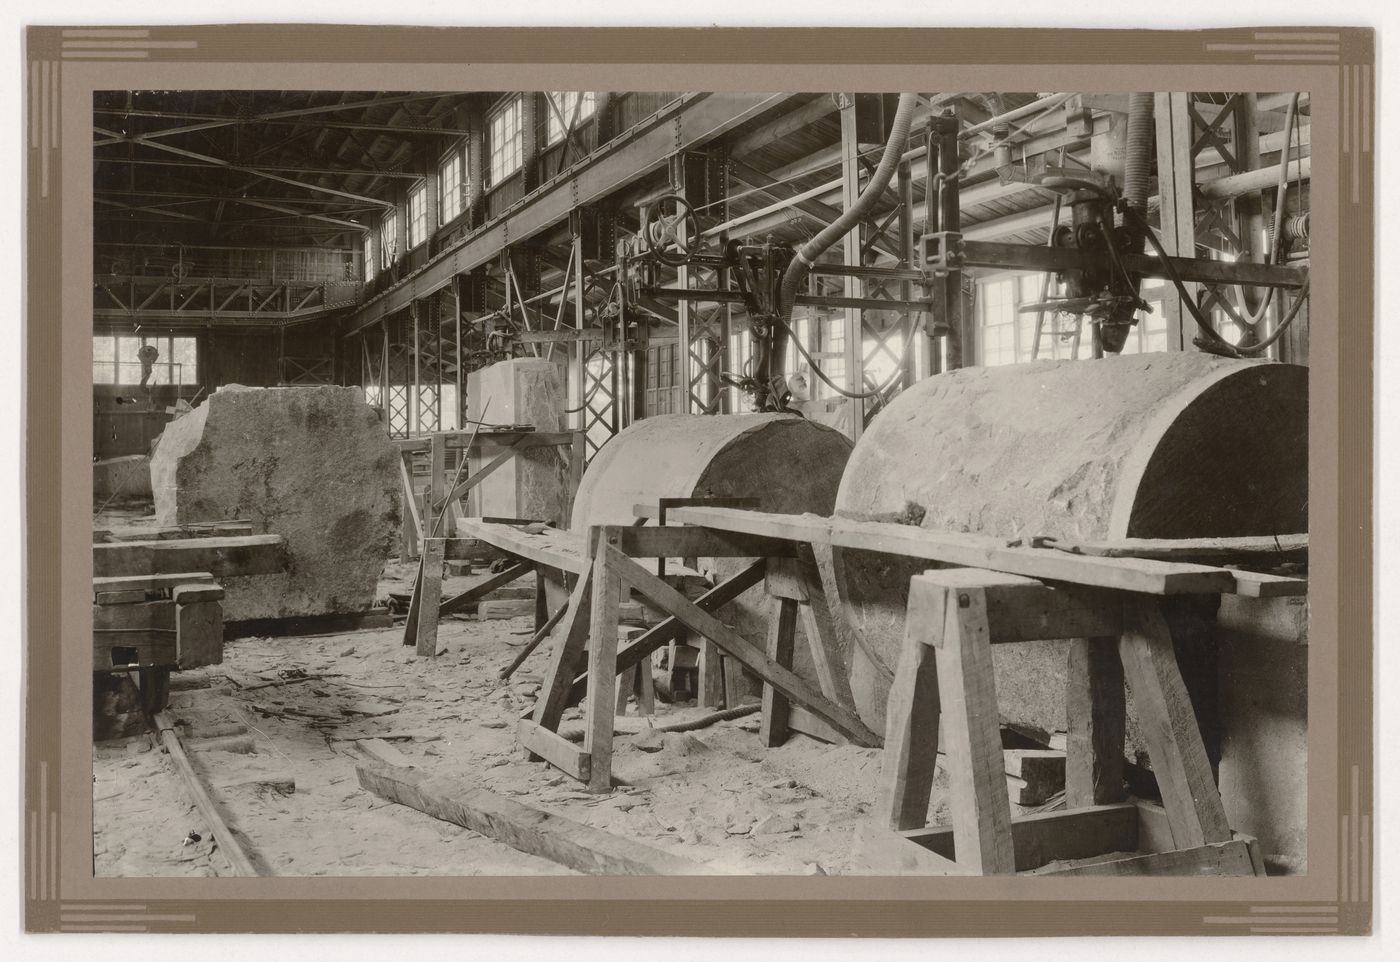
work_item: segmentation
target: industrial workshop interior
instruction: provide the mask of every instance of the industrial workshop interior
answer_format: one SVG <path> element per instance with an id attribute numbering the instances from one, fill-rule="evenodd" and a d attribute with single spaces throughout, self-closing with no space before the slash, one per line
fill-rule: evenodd
<path id="1" fill-rule="evenodd" d="M 603 91 L 106 90 L 93 97 L 93 866 L 97 877 L 674 875 L 1269 876 L 1306 874 L 1310 96 L 1305 92 L 740 93 Z"/>

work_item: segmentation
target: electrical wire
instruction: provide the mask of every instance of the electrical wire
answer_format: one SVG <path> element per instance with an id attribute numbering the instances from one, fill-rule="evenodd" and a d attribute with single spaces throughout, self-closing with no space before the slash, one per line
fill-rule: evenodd
<path id="1" fill-rule="evenodd" d="M 1293 306 L 1270 337 L 1257 344 L 1241 347 L 1232 344 L 1217 332 L 1186 289 L 1173 263 L 1156 234 L 1140 213 L 1132 208 L 1125 208 L 1129 215 L 1135 218 L 1161 259 L 1178 294 L 1202 332 L 1208 335 L 1205 344 L 1198 344 L 1214 352 L 1237 357 L 1261 354 L 1276 342 L 1297 316 L 1302 305 L 1307 299 L 1310 292 L 1310 275 L 1305 281 Z"/>
<path id="2" fill-rule="evenodd" d="M 1291 98 L 1285 124 L 1283 145 L 1281 152 L 1280 175 L 1276 192 L 1274 225 L 1264 263 L 1271 264 L 1277 259 L 1283 234 L 1282 227 L 1288 183 L 1288 173 L 1291 163 L 1290 154 L 1292 150 L 1294 135 L 1300 128 L 1296 121 L 1300 94 L 1294 93 Z M 1252 328 L 1265 318 L 1273 300 L 1274 289 L 1268 287 L 1257 310 L 1241 314 L 1226 300 L 1219 301 L 1227 314 L 1236 324 Z M 1234 286 L 1242 307 L 1246 304 L 1243 292 L 1238 284 Z"/>
<path id="3" fill-rule="evenodd" d="M 564 409 L 562 413 L 567 414 L 578 413 L 586 409 L 594 396 L 602 386 L 602 378 L 594 379 L 593 387 L 586 393 L 579 406 Z M 586 369 L 587 365 L 596 357 L 603 353 L 602 348 L 596 348 L 584 359 L 582 367 Z"/>

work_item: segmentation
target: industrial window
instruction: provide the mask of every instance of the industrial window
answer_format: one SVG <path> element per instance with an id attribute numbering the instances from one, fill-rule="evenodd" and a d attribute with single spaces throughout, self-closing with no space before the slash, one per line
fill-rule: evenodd
<path id="1" fill-rule="evenodd" d="M 1020 311 L 1024 307 L 1040 303 L 1044 274 L 1026 273 L 978 283 L 976 313 L 979 329 L 977 364 L 985 367 L 1039 360 L 1086 358 L 1092 357 L 1092 327 L 1087 319 L 1048 310 L 1044 313 L 1038 350 L 1036 346 L 1036 311 Z M 1160 281 L 1145 281 L 1139 294 L 1152 308 L 1151 312 L 1139 312 L 1137 324 L 1130 329 L 1121 354 L 1135 354 L 1167 350 L 1166 322 L 1161 302 L 1163 291 Z M 1046 292 L 1047 299 L 1063 295 L 1053 278 Z"/>
<path id="2" fill-rule="evenodd" d="M 520 97 L 516 96 L 504 103 L 491 114 L 489 119 L 490 177 L 492 186 L 497 185 L 521 167 L 523 152 L 523 133 L 521 120 L 522 102 Z"/>
<path id="3" fill-rule="evenodd" d="M 427 201 L 427 183 L 422 183 L 411 190 L 408 199 L 408 248 L 412 250 L 427 240 L 428 226 Z"/>
<path id="4" fill-rule="evenodd" d="M 129 387 L 141 386 L 143 363 L 139 353 L 146 346 L 154 347 L 157 353 L 151 367 L 147 385 L 197 385 L 197 338 L 190 337 L 119 335 L 93 335 L 93 383 Z"/>
<path id="5" fill-rule="evenodd" d="M 553 145 L 564 139 L 566 130 L 570 127 L 575 128 L 595 112 L 597 104 L 597 95 L 593 92 L 547 92 L 547 96 L 551 105 L 548 110 L 547 145 Z"/>
<path id="6" fill-rule="evenodd" d="M 375 236 L 373 231 L 366 231 L 363 240 L 363 280 L 367 283 L 373 280 L 376 273 L 375 244 Z"/>
<path id="7" fill-rule="evenodd" d="M 824 341 L 819 352 L 814 357 L 831 380 L 851 390 L 853 386 L 847 383 L 847 365 L 845 351 L 847 318 L 839 313 L 837 316 L 827 319 L 823 325 Z M 819 379 L 812 387 L 822 398 L 840 397 L 836 391 Z"/>
<path id="8" fill-rule="evenodd" d="M 396 259 L 397 253 L 397 210 L 389 209 L 383 216 L 380 223 L 380 233 L 379 242 L 381 267 L 387 269 L 392 266 Z"/>
<path id="9" fill-rule="evenodd" d="M 464 170 L 464 159 L 460 148 L 454 148 L 452 152 L 444 159 L 439 169 L 439 206 L 440 224 L 446 224 L 461 214 L 464 208 L 465 183 Z"/>

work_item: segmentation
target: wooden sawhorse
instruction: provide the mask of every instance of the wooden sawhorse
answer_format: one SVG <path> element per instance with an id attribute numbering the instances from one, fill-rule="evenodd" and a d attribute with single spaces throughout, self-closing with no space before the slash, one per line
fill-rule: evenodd
<path id="1" fill-rule="evenodd" d="M 865 727 L 853 709 L 808 684 L 784 664 L 720 621 L 713 612 L 764 580 L 772 558 L 792 558 L 796 551 L 791 541 L 740 533 L 720 532 L 689 526 L 598 526 L 588 530 L 585 552 L 589 563 L 580 572 L 557 633 L 555 647 L 534 710 L 516 726 L 519 740 L 529 751 L 586 784 L 589 791 L 610 792 L 617 675 L 641 664 L 654 651 L 688 631 L 703 636 L 762 679 L 778 696 L 810 713 L 837 735 L 860 745 L 877 746 L 879 737 Z M 661 558 L 758 558 L 693 602 L 634 559 Z M 631 588 L 668 617 L 621 649 L 618 644 L 618 607 L 623 588 Z M 583 747 L 563 738 L 557 731 L 565 707 L 587 692 Z M 790 599 L 788 621 L 795 624 L 797 599 Z"/>
<path id="2" fill-rule="evenodd" d="M 869 869 L 898 874 L 1004 875 L 1041 869 L 1058 860 L 1107 859 L 1067 869 L 1047 868 L 1060 874 L 1151 875 L 1263 875 L 1262 857 L 1254 840 L 1230 830 L 1158 597 L 1108 589 L 1045 583 L 1032 578 L 973 568 L 931 570 L 911 579 L 906 638 L 888 700 L 884 764 L 876 819 L 859 827 L 859 859 Z M 1073 638 L 1068 681 L 1067 810 L 1011 819 L 1005 780 L 991 648 L 993 644 Z M 1163 800 L 1162 807 L 1127 800 L 1122 790 L 1126 681 L 1131 690 Z M 950 827 L 925 827 L 941 729 L 950 779 Z"/>

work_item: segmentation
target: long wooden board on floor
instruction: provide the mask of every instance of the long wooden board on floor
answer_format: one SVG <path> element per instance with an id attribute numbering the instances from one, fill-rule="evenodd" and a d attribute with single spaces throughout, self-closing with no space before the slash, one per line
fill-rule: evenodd
<path id="1" fill-rule="evenodd" d="M 287 571 L 288 562 L 284 538 L 278 534 L 233 537 L 207 537 L 161 541 L 125 542 L 93 545 L 93 576 L 102 578 L 185 572 L 208 572 L 218 579 L 229 577 L 274 574 Z"/>
<path id="2" fill-rule="evenodd" d="M 363 763 L 356 768 L 360 786 L 385 799 L 488 836 L 522 852 L 545 858 L 589 875 L 713 875 L 724 874 L 708 866 L 517 802 L 475 786 L 469 779 L 426 776 L 417 771 L 375 763 Z"/>
<path id="3" fill-rule="evenodd" d="M 724 530 L 871 551 L 962 566 L 984 568 L 1036 578 L 1159 595 L 1187 593 L 1234 593 L 1236 585 L 1232 572 L 1210 566 L 1132 558 L 1099 558 L 1042 548 L 1010 547 L 1000 538 L 956 532 L 935 531 L 901 524 L 715 508 L 691 507 L 675 509 L 670 516 L 676 522 Z"/>

